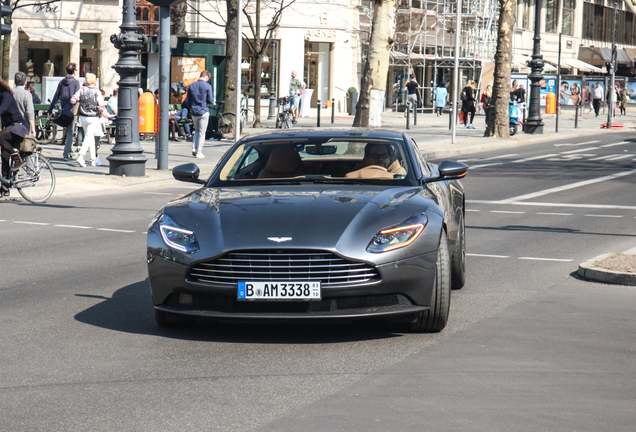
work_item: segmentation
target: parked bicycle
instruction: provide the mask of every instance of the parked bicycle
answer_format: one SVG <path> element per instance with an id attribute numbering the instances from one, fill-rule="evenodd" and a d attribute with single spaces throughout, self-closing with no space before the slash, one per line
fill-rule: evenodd
<path id="1" fill-rule="evenodd" d="M 289 103 L 289 97 L 280 97 L 278 105 L 278 113 L 276 119 L 276 128 L 289 129 L 293 128 L 293 123 L 294 117 L 292 109 Z M 282 106 L 282 112 L 280 111 Z"/>
<path id="2" fill-rule="evenodd" d="M 223 113 L 218 115 L 218 128 L 221 133 L 226 134 L 234 134 L 235 132 L 234 127 L 236 114 L 231 112 L 223 112 L 223 107 L 224 101 L 218 101 L 215 103 L 219 106 L 218 111 Z M 241 130 L 243 130 L 247 127 L 252 127 L 255 121 L 255 115 L 254 111 L 248 108 L 248 100 L 247 95 L 244 94 L 241 99 L 241 110 L 240 112 Z"/>
<path id="3" fill-rule="evenodd" d="M 35 123 L 35 129 L 36 133 L 35 137 L 39 144 L 49 144 L 56 140 L 58 129 L 58 125 L 52 121 L 52 117 L 50 118 L 45 114 L 37 116 Z"/>
<path id="4" fill-rule="evenodd" d="M 2 186 L 0 196 L 7 196 L 12 188 L 16 189 L 23 198 L 32 203 L 43 203 L 52 195 L 55 187 L 55 175 L 53 167 L 47 158 L 42 155 L 42 148 L 38 146 L 33 153 L 19 152 L 24 164 L 16 172 L 10 171 L 9 178 L 0 177 L 0 182 Z M 13 161 L 11 161 L 9 166 L 13 167 Z"/>

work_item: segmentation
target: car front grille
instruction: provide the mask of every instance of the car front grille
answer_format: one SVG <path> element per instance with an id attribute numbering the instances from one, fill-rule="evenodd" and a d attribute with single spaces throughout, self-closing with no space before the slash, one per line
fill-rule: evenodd
<path id="1" fill-rule="evenodd" d="M 240 281 L 284 281 L 288 280 L 301 281 L 320 281 L 324 287 L 360 284 L 381 279 L 375 267 L 367 263 L 347 260 L 329 252 L 320 251 L 268 250 L 262 251 L 231 252 L 212 261 L 199 263 L 190 269 L 188 280 L 194 282 L 217 285 L 233 285 Z"/>

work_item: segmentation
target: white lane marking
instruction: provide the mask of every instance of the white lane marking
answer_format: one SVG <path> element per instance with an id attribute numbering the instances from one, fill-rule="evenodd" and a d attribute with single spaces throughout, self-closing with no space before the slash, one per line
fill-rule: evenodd
<path id="1" fill-rule="evenodd" d="M 572 259 L 564 259 L 552 258 L 532 257 L 520 257 L 517 259 L 524 260 L 528 260 L 547 261 L 566 262 L 570 262 L 574 260 Z"/>
<path id="2" fill-rule="evenodd" d="M 92 229 L 92 227 L 86 226 L 68 225 L 61 224 L 57 224 L 53 226 L 66 228 L 83 229 Z"/>
<path id="3" fill-rule="evenodd" d="M 470 169 L 474 169 L 478 168 L 492 166 L 501 165 L 504 163 L 492 163 L 490 164 L 485 164 L 470 166 Z"/>
<path id="4" fill-rule="evenodd" d="M 599 149 L 599 147 L 590 147 L 588 148 L 573 150 L 565 152 L 561 152 L 560 154 L 569 154 L 578 153 L 586 151 Z"/>
<path id="5" fill-rule="evenodd" d="M 568 155 L 564 155 L 560 157 L 558 157 L 547 159 L 547 161 L 569 161 L 582 159 L 586 157 L 592 157 L 597 155 L 595 154 L 572 154 Z"/>
<path id="6" fill-rule="evenodd" d="M 606 160 L 610 161 L 614 161 L 622 159 L 626 159 L 627 158 L 635 156 L 632 154 L 626 154 L 628 155 L 624 155 L 613 157 Z"/>
<path id="7" fill-rule="evenodd" d="M 37 225 L 44 226 L 51 225 L 48 223 L 36 222 L 24 221 L 13 221 L 13 223 L 20 224 Z"/>
<path id="8" fill-rule="evenodd" d="M 481 210 L 473 209 L 465 209 L 466 212 L 481 212 Z"/>
<path id="9" fill-rule="evenodd" d="M 557 144 L 553 145 L 556 147 L 565 146 L 577 146 L 591 144 L 599 143 L 601 141 L 596 140 L 595 141 L 591 141 L 579 143 L 569 144 Z"/>
<path id="10" fill-rule="evenodd" d="M 480 257 L 495 258 L 500 258 L 502 259 L 509 258 L 509 256 L 496 255 L 482 254 L 466 253 L 466 256 Z"/>
<path id="11" fill-rule="evenodd" d="M 504 158 L 509 157 L 514 157 L 519 155 L 517 154 L 508 154 L 504 155 L 496 156 L 484 159 L 482 160 L 492 160 Z"/>
<path id="12" fill-rule="evenodd" d="M 611 147 L 628 144 L 632 144 L 633 142 L 622 141 L 622 142 L 613 143 L 604 145 L 599 146 L 601 147 L 606 148 L 608 147 Z"/>
<path id="13" fill-rule="evenodd" d="M 636 170 L 631 170 L 597 178 L 569 184 L 554 188 L 547 189 L 540 191 L 520 196 L 514 197 L 501 201 L 503 204 L 530 199 L 550 194 L 564 191 L 601 182 L 618 178 L 634 174 Z"/>
<path id="14" fill-rule="evenodd" d="M 590 204 L 581 204 L 559 203 L 537 202 L 520 202 L 514 201 L 508 202 L 484 200 L 466 200 L 467 203 L 487 204 L 504 205 L 538 206 L 551 207 L 579 208 L 590 209 L 609 209 L 632 210 L 636 210 L 636 206 L 612 205 Z"/>
<path id="15" fill-rule="evenodd" d="M 617 156 L 620 156 L 617 154 L 613 154 L 611 155 L 601 156 L 596 158 L 590 159 L 591 161 L 602 160 L 610 158 Z"/>
<path id="16" fill-rule="evenodd" d="M 497 213 L 514 214 L 525 214 L 525 212 L 521 211 L 511 211 L 495 210 L 491 210 L 490 213 Z"/>
<path id="17" fill-rule="evenodd" d="M 8 220 L 0 220 L 0 222 L 5 222 Z"/>
<path id="18" fill-rule="evenodd" d="M 620 215 L 607 215 L 589 214 L 584 214 L 584 216 L 589 217 L 597 217 L 614 218 L 621 218 L 624 216 Z"/>
<path id="19" fill-rule="evenodd" d="M 554 157 L 559 155 L 557 154 L 549 154 L 547 155 L 543 155 L 532 157 L 511 161 L 514 163 L 520 163 L 535 160 L 549 158 Z"/>
<path id="20" fill-rule="evenodd" d="M 570 213 L 561 213 L 543 212 L 537 212 L 534 214 L 541 215 L 545 215 L 564 216 L 571 216 L 574 214 Z"/>
<path id="21" fill-rule="evenodd" d="M 117 232 L 124 233 L 134 233 L 137 231 L 129 230 L 114 229 L 104 228 L 96 228 L 96 230 L 101 231 Z"/>

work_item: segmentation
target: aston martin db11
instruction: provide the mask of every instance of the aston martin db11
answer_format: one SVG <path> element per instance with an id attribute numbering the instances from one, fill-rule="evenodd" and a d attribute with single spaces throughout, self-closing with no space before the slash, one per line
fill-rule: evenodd
<path id="1" fill-rule="evenodd" d="M 184 164 L 172 170 L 175 179 L 200 184 L 198 189 L 165 205 L 153 218 L 148 229 L 147 257 L 151 290 L 158 325 L 165 326 L 191 324 L 200 316 L 222 321 L 241 320 L 343 320 L 382 318 L 400 321 L 413 332 L 439 332 L 445 327 L 449 314 L 451 290 L 463 287 L 465 280 L 465 196 L 459 179 L 466 175 L 469 166 L 449 160 L 436 165 L 426 162 L 413 139 L 399 132 L 375 130 L 324 130 L 278 132 L 242 138 L 225 153 L 207 180 L 199 180 L 199 168 L 194 164 Z"/>

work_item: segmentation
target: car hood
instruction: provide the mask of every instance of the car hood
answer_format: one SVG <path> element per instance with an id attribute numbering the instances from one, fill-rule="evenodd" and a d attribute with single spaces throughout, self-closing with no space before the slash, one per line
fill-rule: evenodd
<path id="1" fill-rule="evenodd" d="M 201 245 L 208 245 L 206 255 L 215 255 L 223 251 L 250 248 L 302 248 L 338 250 L 344 254 L 357 250 L 365 250 L 368 243 L 379 230 L 402 222 L 415 214 L 426 212 L 432 206 L 438 214 L 443 216 L 432 195 L 425 187 L 397 187 L 367 186 L 363 189 L 340 185 L 340 188 L 309 188 L 299 191 L 298 186 L 269 188 L 202 189 L 169 204 L 163 210 L 187 228 L 194 230 Z"/>

